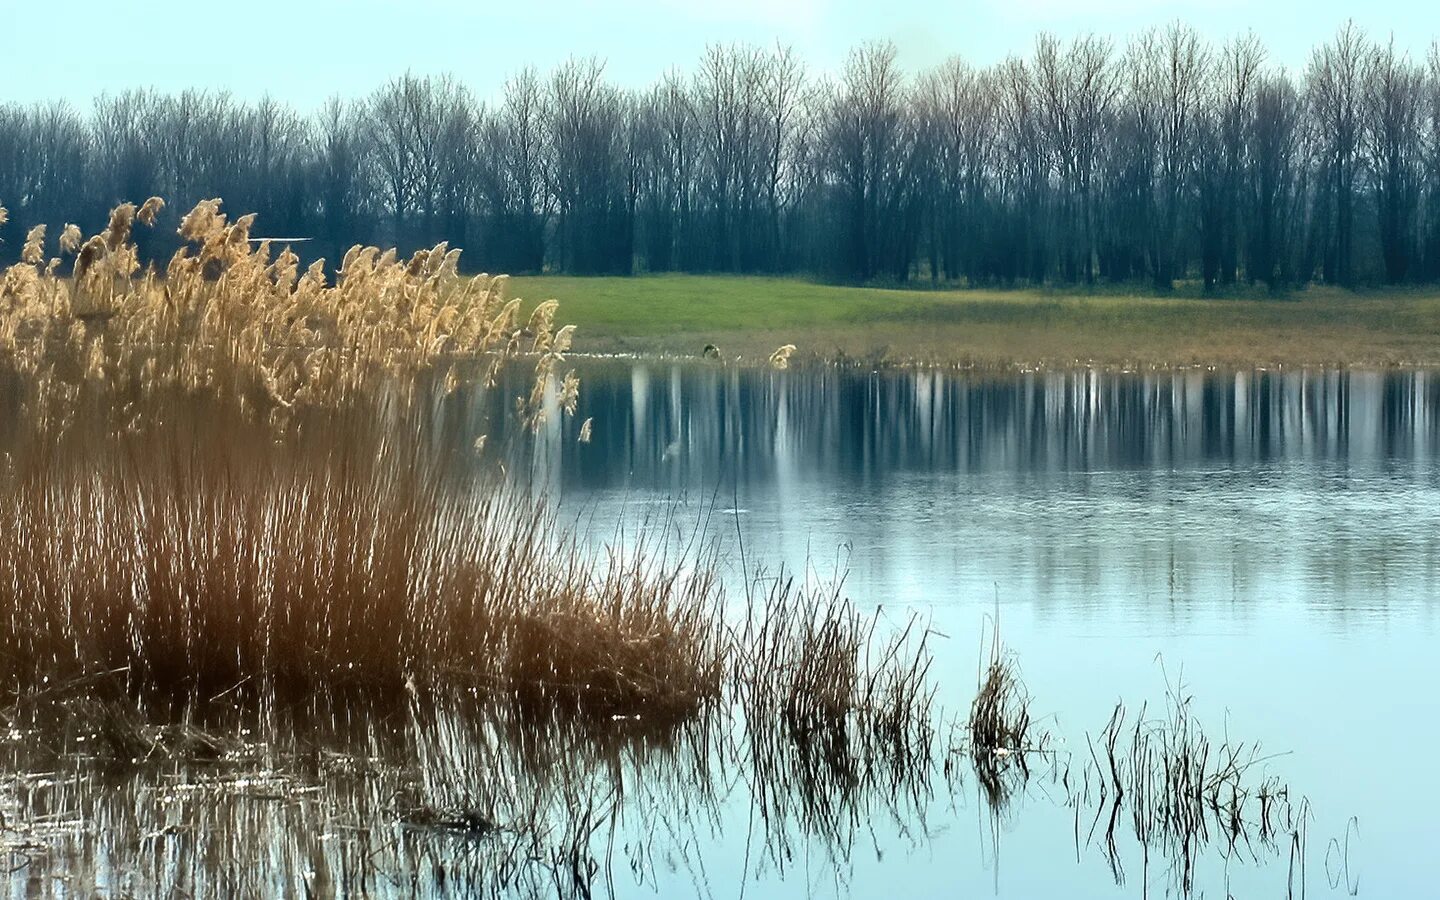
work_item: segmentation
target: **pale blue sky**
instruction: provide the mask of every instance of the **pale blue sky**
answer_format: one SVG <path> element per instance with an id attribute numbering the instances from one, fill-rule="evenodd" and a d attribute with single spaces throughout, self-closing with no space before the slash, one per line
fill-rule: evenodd
<path id="1" fill-rule="evenodd" d="M 1297 67 L 1349 17 L 1375 37 L 1389 38 L 1419 58 L 1440 33 L 1440 3 L 1433 0 L 1281 0 L 1072 0 L 947 0 L 793 0 L 619 0 L 602 4 L 577 0 L 489 3 L 482 0 L 229 0 L 179 3 L 150 0 L 70 0 L 64 3 L 0 0 L 0 100 L 35 101 L 59 96 L 85 105 L 96 92 L 134 86 L 227 88 L 246 97 L 268 93 L 307 109 L 334 93 L 357 97 L 402 71 L 454 72 L 485 98 L 493 95 L 506 76 L 527 63 L 546 69 L 571 54 L 603 56 L 613 81 L 626 86 L 647 85 L 673 66 L 689 71 L 705 45 L 713 41 L 783 42 L 796 48 L 813 72 L 834 71 L 852 45 L 868 39 L 891 39 L 900 47 L 902 63 L 913 72 L 957 53 L 981 65 L 1028 50 L 1042 28 L 1067 36 L 1088 30 L 1122 39 L 1148 26 L 1184 19 L 1216 41 L 1252 29 L 1262 38 L 1276 63 Z"/>

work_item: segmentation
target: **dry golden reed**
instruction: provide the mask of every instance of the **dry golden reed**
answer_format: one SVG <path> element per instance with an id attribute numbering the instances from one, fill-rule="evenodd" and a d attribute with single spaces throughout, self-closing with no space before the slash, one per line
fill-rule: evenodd
<path id="1" fill-rule="evenodd" d="M 133 688 L 198 698 L 232 680 L 297 690 L 351 684 L 388 688 L 446 682 L 513 692 L 518 681 L 546 687 L 531 699 L 620 708 L 646 704 L 678 710 L 714 693 L 715 620 L 698 607 L 714 599 L 703 578 L 611 567 L 584 555 L 539 505 L 492 484 L 448 476 L 432 425 L 435 383 L 452 392 L 464 372 L 494 373 L 505 362 L 533 353 L 537 386 L 519 405 L 527 424 L 550 406 L 574 412 L 579 380 L 555 374 L 574 330 L 555 329 L 553 300 L 521 319 L 521 301 L 505 296 L 506 278 L 458 274 L 458 252 L 442 245 L 401 260 L 394 251 L 352 247 L 332 284 L 320 260 L 302 271 L 294 253 L 249 241 L 254 216 L 229 221 L 217 200 L 204 201 L 181 219 L 182 246 L 164 268 L 142 272 L 132 230 L 156 225 L 164 203 L 155 198 L 115 208 L 104 231 L 85 240 L 75 226 L 66 227 L 61 248 L 78 249 L 71 279 L 41 265 L 45 228 L 31 229 L 21 261 L 0 278 L 0 339 L 7 414 L 21 427 L 6 432 L 0 485 L 0 602 L 9 622 L 0 656 L 6 684 L 32 685 L 101 668 L 124 670 Z"/>
<path id="2" fill-rule="evenodd" d="M 503 463 L 507 455 L 447 431 L 447 409 L 499 384 L 502 367 L 525 366 L 528 384 L 513 405 L 522 436 L 549 415 L 576 413 L 581 382 L 565 362 L 575 330 L 555 325 L 558 305 L 549 299 L 530 308 L 506 294 L 505 276 L 461 276 L 458 251 L 442 244 L 402 258 L 394 249 L 351 247 L 332 282 L 322 260 L 303 268 L 293 252 L 249 239 L 255 216 L 228 219 L 218 199 L 198 203 L 178 223 L 183 245 L 162 268 L 142 265 L 132 232 L 157 225 L 163 203 L 117 206 L 103 231 L 86 239 L 71 225 L 61 235 L 61 252 L 76 251 L 71 278 L 29 261 L 13 266 L 0 279 L 0 412 L 21 425 L 0 437 L 0 617 L 0 681 L 23 688 L 100 671 L 121 673 L 130 691 L 190 705 L 216 696 L 464 690 L 540 712 L 677 722 L 720 700 L 728 682 L 758 710 L 782 710 L 789 742 L 853 727 L 897 742 L 916 732 L 929 704 L 920 663 L 868 660 L 873 629 L 839 599 L 820 605 L 779 588 L 743 633 L 727 627 L 714 558 L 639 547 L 615 556 L 593 555 L 538 501 L 506 488 L 499 465 L 475 473 L 475 457 Z M 772 361 L 782 369 L 794 348 L 786 345 Z M 37 261 L 45 233 L 31 232 Z"/>
<path id="3" fill-rule="evenodd" d="M 83 242 L 83 236 L 79 227 L 73 224 L 67 223 L 64 227 L 58 243 L 62 253 L 74 255 Z"/>
<path id="4" fill-rule="evenodd" d="M 164 204 L 154 197 L 138 208 L 128 203 L 115 208 L 104 231 L 85 240 L 74 226 L 65 227 L 60 249 L 77 254 L 71 279 L 60 278 L 56 268 L 34 271 L 42 261 L 43 225 L 31 231 L 23 256 L 25 267 L 11 267 L 0 284 L 0 334 L 15 355 L 9 366 L 44 383 L 63 375 L 76 359 L 121 389 L 143 375 L 147 385 L 178 385 L 241 397 L 259 389 L 272 411 L 309 403 L 332 404 L 375 390 L 378 383 L 470 359 L 488 359 L 493 365 L 523 354 L 535 354 L 536 387 L 522 409 L 527 416 L 541 416 L 552 375 L 558 384 L 559 409 L 574 412 L 580 384 L 572 371 L 560 376 L 557 367 L 571 343 L 572 328 L 554 329 L 555 301 L 540 302 L 521 325 L 519 300 L 505 297 L 505 276 L 461 277 L 458 272 L 459 251 L 440 245 L 401 261 L 395 252 L 357 246 L 349 250 L 333 285 L 320 259 L 300 273 L 297 258 L 288 248 L 276 255 L 267 241 L 251 247 L 252 214 L 229 222 L 218 199 L 203 201 L 181 219 L 179 233 L 186 242 L 163 269 L 140 274 L 140 258 L 131 238 L 134 227 L 153 227 Z M 84 325 L 83 339 L 73 332 L 77 322 Z"/>

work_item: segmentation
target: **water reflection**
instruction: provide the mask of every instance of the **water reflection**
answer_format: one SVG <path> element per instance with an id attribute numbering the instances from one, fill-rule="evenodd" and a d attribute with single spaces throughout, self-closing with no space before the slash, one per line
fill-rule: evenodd
<path id="1" fill-rule="evenodd" d="M 364 717 L 362 733 L 277 735 L 233 748 L 216 761 L 152 762 L 116 773 L 73 744 L 37 758 L 32 734 L 15 731 L 4 748 L 0 845 L 10 859 L 12 895 L 163 893 L 291 895 L 600 894 L 789 896 L 974 893 L 1014 896 L 1138 896 L 1157 891 L 1272 896 L 1316 888 L 1326 838 L 1350 835 L 1349 816 L 1364 822 L 1366 883 L 1375 896 L 1420 896 L 1428 887 L 1435 774 L 1389 758 L 1396 742 L 1425 748 L 1440 737 L 1424 710 L 1439 672 L 1432 605 L 1440 575 L 1440 385 L 1432 373 L 1040 374 L 1001 379 L 946 373 L 767 372 L 706 367 L 585 365 L 581 409 L 572 420 L 553 415 L 534 441 L 532 477 L 605 539 L 675 502 L 743 540 L 753 564 L 825 567 L 841 546 L 851 594 L 867 606 L 919 610 L 935 631 L 937 706 L 962 712 L 974 687 L 976 633 L 997 609 L 1042 715 L 1062 738 L 1049 767 L 1004 784 L 957 766 L 943 730 L 933 750 L 886 768 L 850 769 L 776 731 L 741 739 L 721 728 L 666 737 L 549 735 L 450 711 Z M 1208 729 L 1290 751 L 1279 770 L 1316 804 L 1273 813 L 1271 769 L 1228 794 L 1255 834 L 1240 837 L 1220 818 L 1176 839 L 1139 819 L 1134 761 L 1155 745 L 1130 737 L 1132 774 L 1122 780 L 1089 746 L 1121 697 L 1155 684 L 1157 652 L 1205 699 Z M 495 408 L 471 408 L 463 392 L 444 403 L 440 423 L 462 448 L 500 428 Z M 1310 879 L 1293 883 L 1292 845 L 1308 826 Z M 592 442 L 578 442 L 579 423 L 594 417 Z"/>
<path id="2" fill-rule="evenodd" d="M 847 547 L 858 594 L 925 605 L 937 603 L 936 582 L 952 593 L 992 595 L 997 582 L 1008 595 L 1084 604 L 1119 596 L 1177 600 L 1268 597 L 1329 605 L 1427 599 L 1440 584 L 1440 380 L 1431 372 L 1187 372 L 1138 376 L 1085 371 L 1002 378 L 938 372 L 764 371 L 685 366 L 595 364 L 586 370 L 580 413 L 571 420 L 552 419 L 541 436 L 535 480 L 605 527 L 636 516 L 636 506 L 683 497 L 740 506 L 745 534 L 790 561 Z M 592 442 L 575 441 L 580 421 L 594 417 Z M 1285 538 L 1287 553 L 1266 552 Z"/>
<path id="3" fill-rule="evenodd" d="M 1304 839 L 1306 807 L 1292 805 L 1284 784 L 1219 751 L 1213 764 L 1193 753 L 1200 735 L 1162 736 L 1199 778 L 1194 796 L 1170 792 L 1177 761 L 1150 754 L 1150 731 L 1135 731 L 1143 753 L 1102 743 L 1099 757 L 1038 752 L 1032 769 L 1023 756 L 987 757 L 927 728 L 912 741 L 856 752 L 835 749 L 877 739 L 876 722 L 860 718 L 797 726 L 783 716 L 707 717 L 660 730 L 629 720 L 577 730 L 564 721 L 517 719 L 465 696 L 425 696 L 403 707 L 272 715 L 239 731 L 208 732 L 189 724 L 190 737 L 214 740 L 215 753 L 120 759 L 94 748 L 95 731 L 32 729 L 0 750 L 0 844 L 13 896 L 494 896 L 714 896 L 753 890 L 755 896 L 872 895 L 875 880 L 899 864 L 930 894 L 984 883 L 986 870 L 999 874 L 1002 845 L 1019 844 L 1019 866 L 1050 866 L 1069 893 L 1124 894 L 1127 867 L 1139 868 L 1138 888 L 1190 896 L 1197 882 L 1292 888 L 1275 896 L 1299 896 L 1305 882 L 1286 870 L 1285 841 Z M 983 835 L 958 829 L 972 784 Z M 1254 869 L 1233 881 L 1225 871 L 1233 858 Z M 971 869 L 955 864 L 976 849 L 981 857 Z M 93 721 L 101 736 L 115 723 Z"/>
<path id="4" fill-rule="evenodd" d="M 1209 726 L 1240 729 L 1287 758 L 1287 773 L 1312 793 L 1315 841 L 1348 833 L 1351 813 L 1363 824 L 1365 882 L 1374 895 L 1422 895 L 1432 886 L 1424 861 L 1435 832 L 1425 797 L 1440 796 L 1440 774 L 1404 765 L 1376 765 L 1376 753 L 1440 741 L 1440 724 L 1415 712 L 1432 706 L 1427 685 L 1440 681 L 1440 616 L 1440 375 L 1424 371 L 1187 372 L 1158 374 L 1040 373 L 1004 378 L 949 372 L 741 371 L 692 365 L 582 366 L 585 388 L 575 422 L 551 421 L 536 478 L 603 537 L 680 499 L 698 516 L 765 564 L 848 566 L 851 596 L 895 615 L 917 610 L 957 640 L 936 646 L 942 703 L 963 693 L 976 671 L 972 639 L 998 609 L 1039 704 L 1078 735 L 1102 721 L 1129 687 L 1155 683 L 1158 657 L 1213 705 Z M 1105 890 L 1036 876 L 1029 824 L 1014 823 L 1003 856 L 1020 864 L 992 868 L 1002 896 L 1105 895 Z M 1207 892 L 1237 877 L 1227 869 L 1196 881 Z M 594 416 L 593 444 L 575 441 L 577 423 Z"/>
<path id="5" fill-rule="evenodd" d="M 936 372 L 770 371 L 639 365 L 623 370 L 597 364 L 582 373 L 587 377 L 579 419 L 594 416 L 594 450 L 567 442 L 556 463 L 566 486 L 596 488 L 625 483 L 665 488 L 705 486 L 724 469 L 750 480 L 792 477 L 877 481 L 916 471 L 1079 472 L 1129 468 L 1237 466 L 1293 460 L 1434 460 L 1440 428 L 1440 383 L 1431 372 L 1187 372 L 1158 375 L 1109 374 L 1093 371 L 1033 374 L 1010 379 Z"/>

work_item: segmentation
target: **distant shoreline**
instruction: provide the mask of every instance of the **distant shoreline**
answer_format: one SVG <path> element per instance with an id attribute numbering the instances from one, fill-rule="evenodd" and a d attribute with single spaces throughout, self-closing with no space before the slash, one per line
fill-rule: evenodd
<path id="1" fill-rule="evenodd" d="M 1196 369 L 1440 368 L 1440 289 L 1352 292 L 1317 287 L 1282 298 L 1241 299 L 1024 289 L 921 290 L 836 286 L 788 278 L 665 275 L 630 277 L 519 276 L 511 279 L 510 294 L 528 301 L 559 299 L 558 321 L 576 324 L 576 353 L 700 359 L 707 344 L 719 348 L 722 359 L 762 363 L 781 344 L 797 344 L 796 363 L 825 362 L 871 366 L 910 366 L 1002 371 L 1091 369 L 1149 371 Z"/>

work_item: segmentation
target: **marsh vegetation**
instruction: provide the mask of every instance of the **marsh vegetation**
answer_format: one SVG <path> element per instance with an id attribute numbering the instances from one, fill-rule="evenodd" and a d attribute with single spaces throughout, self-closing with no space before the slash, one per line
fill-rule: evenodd
<path id="1" fill-rule="evenodd" d="M 5 431 L 0 441 L 0 679 L 5 685 L 0 837 L 15 889 L 42 895 L 151 893 L 264 894 L 625 893 L 626 877 L 651 886 L 706 883 L 706 846 L 745 818 L 746 860 L 734 875 L 788 875 L 814 852 L 844 868 L 881 819 L 914 847 L 929 839 L 922 825 L 974 779 L 986 814 L 999 824 L 1036 784 L 1060 785 L 1066 803 L 1109 811 L 1103 854 L 1120 878 L 1123 841 L 1171 861 L 1175 889 L 1190 892 L 1194 860 L 1205 852 L 1303 845 L 1304 814 L 1253 752 L 1208 740 L 1182 700 L 1165 724 L 1125 726 L 1119 712 L 1102 733 L 1103 754 L 1062 751 L 1036 717 L 997 626 L 968 714 L 949 713 L 931 673 L 937 631 L 924 619 L 869 612 L 845 598 L 842 576 L 744 573 L 743 598 L 726 584 L 716 543 L 666 526 L 598 550 L 517 479 L 505 440 L 522 442 L 579 410 L 579 381 L 566 359 L 573 337 L 551 300 L 528 306 L 505 295 L 505 278 L 460 276 L 457 253 L 442 245 L 408 257 L 359 246 L 346 253 L 336 278 L 249 237 L 252 216 L 231 221 L 209 200 L 181 219 L 182 246 L 161 273 L 140 270 L 133 231 L 154 227 L 162 202 L 116 208 L 105 231 L 87 239 L 68 228 L 57 246 L 75 259 L 73 277 L 61 279 L 40 227 L 0 282 Z M 451 407 L 479 394 L 492 400 L 494 443 L 457 431 Z M 789 364 L 789 344 L 774 353 L 772 372 Z"/>

